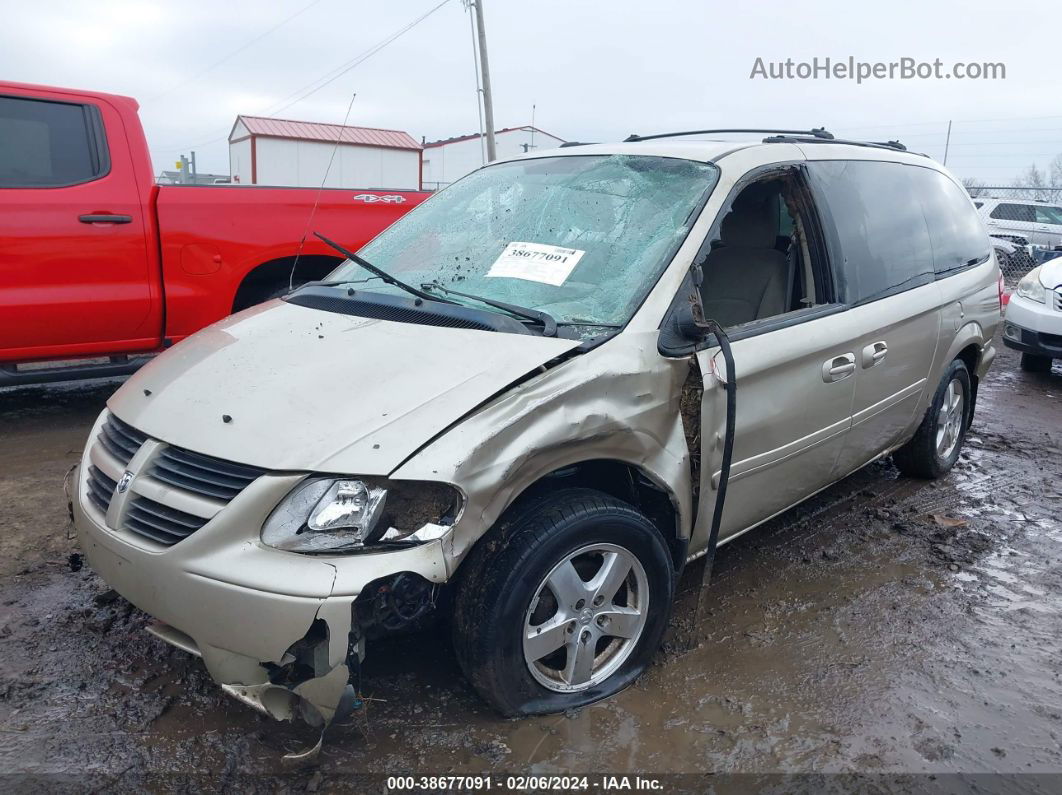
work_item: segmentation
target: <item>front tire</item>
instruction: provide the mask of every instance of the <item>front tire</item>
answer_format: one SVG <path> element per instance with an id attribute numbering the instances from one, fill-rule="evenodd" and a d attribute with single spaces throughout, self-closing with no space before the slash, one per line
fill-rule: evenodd
<path id="1" fill-rule="evenodd" d="M 893 453 L 893 461 L 904 475 L 927 479 L 937 479 L 947 474 L 958 459 L 968 426 L 972 393 L 970 376 L 964 361 L 954 360 L 945 372 L 932 401 L 913 438 Z"/>
<path id="2" fill-rule="evenodd" d="M 1043 373 L 1050 372 L 1052 368 L 1052 357 L 1041 356 L 1025 353 L 1021 353 L 1020 366 L 1022 370 L 1035 373 Z"/>
<path id="3" fill-rule="evenodd" d="M 676 575 L 665 540 L 650 520 L 629 504 L 589 489 L 567 489 L 530 502 L 510 513 L 471 553 L 456 594 L 453 626 L 456 655 L 467 678 L 481 696 L 505 716 L 557 713 L 607 698 L 631 684 L 645 668 L 658 647 L 670 615 Z"/>

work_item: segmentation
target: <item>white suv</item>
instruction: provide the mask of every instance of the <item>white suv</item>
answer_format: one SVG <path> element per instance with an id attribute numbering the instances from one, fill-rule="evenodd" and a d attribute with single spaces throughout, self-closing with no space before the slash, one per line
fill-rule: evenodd
<path id="1" fill-rule="evenodd" d="M 1055 258 L 1034 269 L 1021 279 L 1007 306 L 1003 336 L 1004 345 L 1022 352 L 1021 367 L 1026 370 L 1036 372 L 1050 371 L 1053 358 L 1062 358 L 1062 258 Z"/>
<path id="2" fill-rule="evenodd" d="M 1021 245 L 1029 244 L 1050 247 L 1062 245 L 1062 206 L 1036 200 L 1018 199 L 984 198 L 977 197 L 975 202 L 990 235 L 1007 239 Z"/>

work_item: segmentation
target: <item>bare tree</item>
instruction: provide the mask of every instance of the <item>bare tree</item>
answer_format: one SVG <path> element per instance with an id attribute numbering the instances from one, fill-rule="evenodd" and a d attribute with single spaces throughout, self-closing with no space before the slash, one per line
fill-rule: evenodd
<path id="1" fill-rule="evenodd" d="M 967 177 L 962 179 L 962 183 L 971 197 L 976 198 L 984 193 L 985 186 L 982 181 L 972 177 Z"/>
<path id="2" fill-rule="evenodd" d="M 1053 187 L 1062 187 L 1062 154 L 1057 154 L 1052 160 L 1049 165 L 1049 184 Z"/>
<path id="3" fill-rule="evenodd" d="M 1012 185 L 1015 197 L 1037 200 L 1046 200 L 1048 192 L 1042 189 L 1046 186 L 1045 176 L 1034 162 L 1015 179 Z"/>

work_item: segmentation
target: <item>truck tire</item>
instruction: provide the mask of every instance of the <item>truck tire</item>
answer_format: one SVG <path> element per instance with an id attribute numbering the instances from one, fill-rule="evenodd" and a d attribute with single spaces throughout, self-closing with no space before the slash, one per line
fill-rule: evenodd
<path id="1" fill-rule="evenodd" d="M 972 397 L 971 379 L 965 363 L 957 358 L 947 368 L 930 405 L 914 436 L 904 445 L 893 453 L 893 461 L 902 473 L 909 476 L 927 479 L 937 479 L 947 474 L 958 459 L 969 422 Z"/>
<path id="2" fill-rule="evenodd" d="M 1022 370 L 1035 373 L 1046 373 L 1051 371 L 1053 359 L 1050 357 L 1034 355 L 1035 354 L 1021 353 L 1020 366 Z"/>
<path id="3" fill-rule="evenodd" d="M 453 638 L 458 663 L 475 690 L 504 716 L 558 713 L 606 698 L 630 685 L 645 669 L 659 645 L 671 611 L 676 575 L 665 539 L 649 519 L 632 506 L 602 493 L 587 489 L 566 489 L 542 496 L 514 511 L 477 544 L 463 568 L 454 603 Z"/>

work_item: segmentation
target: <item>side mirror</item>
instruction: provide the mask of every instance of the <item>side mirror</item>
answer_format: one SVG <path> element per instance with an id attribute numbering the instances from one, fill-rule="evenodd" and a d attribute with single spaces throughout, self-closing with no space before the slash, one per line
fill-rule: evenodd
<path id="1" fill-rule="evenodd" d="M 673 321 L 676 331 L 685 339 L 696 344 L 702 341 L 709 335 L 709 328 L 705 321 L 699 297 L 696 293 L 691 293 L 687 300 L 678 306 L 673 316 Z"/>
<path id="2" fill-rule="evenodd" d="M 687 296 L 685 301 L 678 306 L 673 318 L 675 328 L 682 337 L 694 343 L 698 343 L 705 339 L 710 332 L 706 323 L 700 298 L 700 289 L 703 279 L 703 272 L 700 264 L 695 262 L 690 266 L 690 279 L 693 288 Z"/>

